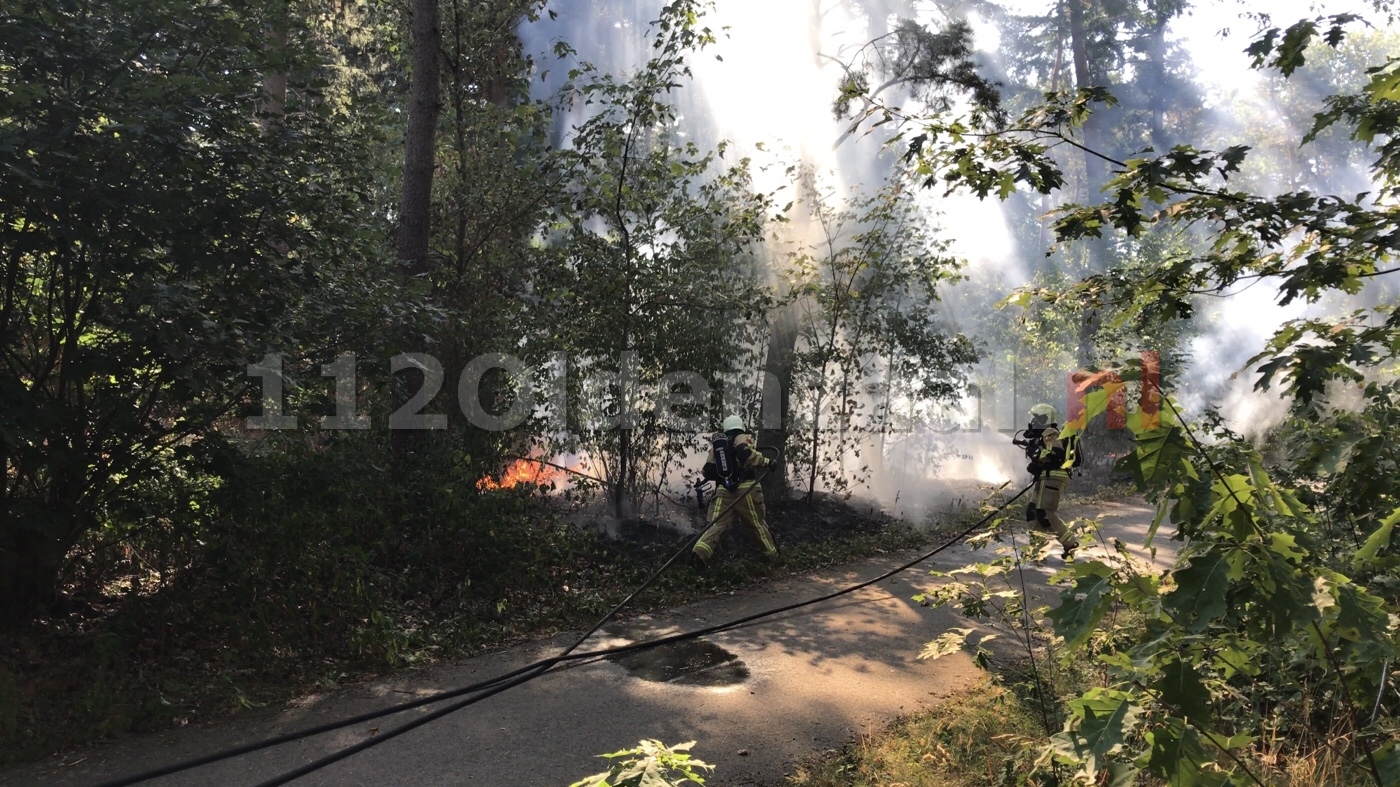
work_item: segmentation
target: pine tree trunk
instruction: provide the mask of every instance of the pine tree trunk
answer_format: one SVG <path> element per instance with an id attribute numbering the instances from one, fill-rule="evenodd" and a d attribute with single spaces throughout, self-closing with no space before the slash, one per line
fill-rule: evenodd
<path id="1" fill-rule="evenodd" d="M 1068 0 L 1072 52 L 1077 90 L 1083 90 L 1093 86 L 1093 80 L 1088 61 L 1088 47 L 1085 14 L 1086 6 L 1093 0 Z M 1085 173 L 1085 201 L 1092 200 L 1105 181 L 1106 163 L 1100 158 L 1087 151 L 1084 153 Z M 1103 152 L 1100 144 L 1101 110 L 1096 110 L 1086 122 L 1082 131 L 1086 147 L 1092 150 Z"/>
<path id="2" fill-rule="evenodd" d="M 410 276 L 426 274 L 430 234 L 431 197 L 436 153 L 436 130 L 441 109 L 439 52 L 441 45 L 438 0 L 412 0 L 411 46 L 411 99 L 405 145 L 405 156 L 397 244 L 400 263 Z"/>
<path id="3" fill-rule="evenodd" d="M 1164 127 L 1164 116 L 1166 100 L 1167 77 L 1165 29 L 1168 20 L 1165 14 L 1160 14 L 1152 29 L 1149 52 L 1155 81 L 1150 99 L 1151 121 L 1151 139 L 1155 151 L 1160 154 L 1165 152 L 1169 146 Z"/>
<path id="4" fill-rule="evenodd" d="M 440 61 L 441 37 L 438 0 L 412 0 L 410 33 L 411 95 L 407 128 L 397 243 L 398 258 L 403 274 L 410 279 L 424 277 L 428 272 L 431 202 L 436 153 L 436 132 L 441 109 L 440 86 Z M 407 392 L 419 390 L 424 381 L 422 372 L 410 372 L 400 379 L 403 387 L 395 386 L 393 399 L 396 409 L 407 397 Z M 413 441 L 411 430 L 396 430 L 391 437 L 396 451 L 403 452 Z M 401 352 L 417 352 L 427 348 L 403 347 Z"/>
<path id="5" fill-rule="evenodd" d="M 809 474 L 806 495 L 806 501 L 809 505 L 814 503 L 815 485 L 818 469 L 819 458 L 821 410 L 823 399 L 820 386 L 815 397 L 811 437 L 811 450 Z"/>
<path id="6" fill-rule="evenodd" d="M 1085 177 L 1082 191 L 1083 203 L 1090 204 L 1097 201 L 1107 178 L 1106 162 L 1094 152 L 1106 153 L 1103 132 L 1106 107 L 1097 107 L 1090 115 L 1083 127 Z M 1088 59 L 1088 47 L 1085 11 L 1094 0 L 1068 0 L 1072 52 L 1075 73 L 1076 87 L 1081 90 L 1095 86 Z M 1097 310 L 1090 310 L 1084 317 L 1080 327 L 1078 347 L 1078 360 L 1081 367 L 1090 365 L 1094 359 L 1094 339 L 1099 326 Z M 1088 266 L 1092 272 L 1101 272 L 1107 268 L 1110 256 L 1107 237 L 1087 239 Z"/>
<path id="7" fill-rule="evenodd" d="M 281 124 L 284 114 L 289 81 L 286 62 L 286 54 L 291 14 L 290 1 L 272 4 L 265 34 L 264 49 L 268 63 L 262 78 L 262 97 L 256 108 L 259 116 L 257 121 L 264 131 L 269 131 Z"/>

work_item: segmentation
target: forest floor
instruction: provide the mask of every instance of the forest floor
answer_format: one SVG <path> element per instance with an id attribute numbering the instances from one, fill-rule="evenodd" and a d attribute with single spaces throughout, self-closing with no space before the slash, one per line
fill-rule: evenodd
<path id="1" fill-rule="evenodd" d="M 975 689 L 984 675 L 964 653 L 925 663 L 916 658 L 923 644 L 955 625 L 970 625 L 947 610 L 923 608 L 911 598 L 937 582 L 922 569 L 949 569 L 984 556 L 960 544 L 921 567 L 858 593 L 677 647 L 613 661 L 583 662 L 504 693 L 301 780 L 301 784 L 467 784 L 564 785 L 604 766 L 594 757 L 655 737 L 671 744 L 697 739 L 696 756 L 719 766 L 711 783 L 721 785 L 775 784 L 819 753 L 835 749 L 894 720 Z M 484 655 L 403 673 L 350 688 L 304 696 L 273 711 L 91 747 L 0 774 L 0 784 L 81 785 L 343 716 L 495 675 L 557 651 L 571 636 L 562 633 Z M 804 571 L 612 624 L 589 647 L 619 644 L 706 625 L 812 597 L 878 574 L 917 553 L 900 551 L 821 570 Z M 385 719 L 200 769 L 154 784 L 251 784 L 393 726 Z M 1104 536 L 1140 543 L 1152 513 L 1139 503 L 1093 502 L 1066 513 L 1101 517 Z M 1048 601 L 1047 576 L 1056 561 L 1031 573 L 1031 594 Z"/>

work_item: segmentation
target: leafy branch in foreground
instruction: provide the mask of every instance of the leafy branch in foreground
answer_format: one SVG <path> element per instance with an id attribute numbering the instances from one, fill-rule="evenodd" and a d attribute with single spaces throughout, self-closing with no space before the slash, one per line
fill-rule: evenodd
<path id="1" fill-rule="evenodd" d="M 1158 522 L 1171 517 L 1182 543 L 1172 568 L 1159 578 L 1125 575 L 1095 561 L 1075 566 L 1075 575 L 1106 578 L 1108 587 L 1091 599 L 1067 588 L 1051 617 L 1067 640 L 1086 626 L 1100 627 L 1109 608 L 1129 609 L 1146 624 L 1105 639 L 1114 646 L 1093 654 L 1104 666 L 1111 695 L 1135 712 L 1118 714 L 1109 725 L 1124 747 L 1112 753 L 1091 743 L 1090 735 L 1101 737 L 1102 709 L 1080 705 L 1052 756 L 1085 772 L 1094 764 L 1070 750 L 1114 755 L 1125 767 L 1144 770 L 1175 785 L 1259 783 L 1244 759 L 1261 759 L 1266 744 L 1296 755 L 1311 749 L 1341 746 L 1380 784 L 1392 784 L 1382 775 L 1396 764 L 1395 725 L 1387 707 L 1360 709 L 1350 698 L 1381 696 L 1396 654 L 1397 628 L 1389 610 L 1394 604 L 1369 586 L 1370 571 L 1348 576 L 1318 554 L 1323 533 L 1295 490 L 1274 481 L 1258 456 L 1237 443 L 1207 447 L 1179 420 L 1165 417 L 1157 429 L 1142 430 L 1140 417 L 1131 419 L 1138 447 L 1124 462 L 1159 508 Z M 1381 550 L 1378 541 L 1335 563 L 1360 567 Z"/>
<path id="2" fill-rule="evenodd" d="M 688 751 L 695 745 L 694 741 L 674 746 L 667 746 L 656 740 L 642 740 L 637 747 L 600 756 L 617 761 L 606 771 L 593 775 L 574 783 L 570 787 L 677 787 L 686 783 L 701 784 L 706 782 L 699 772 L 713 770 L 714 766 L 692 758 Z"/>
<path id="3" fill-rule="evenodd" d="M 890 144 L 904 146 L 906 160 L 924 185 L 1006 199 L 1020 189 L 1047 195 L 1065 190 L 1067 179 L 1053 153 L 1068 146 L 1113 168 L 1098 204 L 1063 204 L 1053 212 L 1052 230 L 1059 244 L 1110 241 L 1123 245 L 1139 243 L 1151 232 L 1203 239 L 1147 268 L 1120 268 L 1093 274 L 1068 289 L 1025 289 L 1007 302 L 1022 305 L 1038 300 L 1093 310 L 1114 306 L 1114 325 L 1189 318 L 1195 314 L 1201 296 L 1225 296 L 1263 280 L 1275 285 L 1282 305 L 1357 293 L 1400 270 L 1400 209 L 1395 204 L 1400 167 L 1400 58 L 1368 69 L 1367 83 L 1355 92 L 1331 96 L 1299 143 L 1305 146 L 1335 127 L 1349 130 L 1350 138 L 1376 151 L 1370 174 L 1378 190 L 1356 194 L 1322 194 L 1300 189 L 1278 194 L 1257 194 L 1242 184 L 1242 167 L 1252 151 L 1242 144 L 1211 151 L 1184 145 L 1119 159 L 1087 146 L 1082 130 L 1093 114 L 1118 102 L 1104 87 L 1088 87 L 1073 92 L 1051 93 L 1011 123 L 996 123 L 978 111 L 964 117 L 943 113 L 918 118 L 884 106 L 865 114 L 906 128 Z M 1270 386 L 1276 369 L 1291 369 L 1302 401 L 1320 392 L 1327 379 L 1356 380 L 1400 346 L 1400 321 L 1382 296 L 1360 313 L 1284 326 L 1254 363 L 1279 359 L 1259 381 L 1261 389 Z M 1286 77 L 1301 67 L 1310 44 L 1338 47 L 1359 17 L 1344 14 L 1303 20 L 1288 28 L 1267 30 L 1248 49 L 1257 66 L 1276 69 Z M 1331 347 L 1321 375 L 1304 373 L 1313 364 L 1308 347 L 1321 342 Z M 1351 329 L 1359 321 L 1367 323 L 1366 331 Z"/>
<path id="4" fill-rule="evenodd" d="M 1311 318 L 1282 325 L 1250 363 L 1259 367 L 1258 388 L 1282 383 L 1303 423 L 1294 425 L 1292 449 L 1270 468 L 1261 452 L 1215 422 L 1204 441 L 1173 412 L 1154 423 L 1135 413 L 1129 420 L 1136 447 L 1119 465 L 1159 509 L 1146 541 L 1169 521 L 1180 544 L 1171 567 L 1159 575 L 1100 560 L 1078 562 L 1060 577 L 1067 584 L 1048 619 L 1066 644 L 1060 658 L 1099 664 L 1102 683 L 1068 704 L 1068 722 L 1046 751 L 1044 763 L 1070 769 L 1080 783 L 1129 783 L 1143 772 L 1174 785 L 1264 784 L 1269 764 L 1336 756 L 1339 781 L 1400 785 L 1400 755 L 1392 674 L 1399 637 L 1391 536 L 1399 515 L 1391 456 L 1371 441 L 1395 415 L 1392 387 L 1384 380 L 1400 356 L 1400 316 L 1385 294 L 1334 319 Z M 1019 188 L 1050 195 L 1067 185 L 1053 151 L 1066 146 L 1114 167 L 1099 204 L 1062 204 L 1052 225 L 1058 243 L 1137 243 L 1152 231 L 1197 239 L 1154 265 L 1097 273 L 1066 289 L 1022 291 L 1007 302 L 1115 306 L 1116 321 L 1158 325 L 1192 316 L 1202 295 L 1228 296 L 1241 286 L 1267 280 L 1285 303 L 1355 295 L 1400 269 L 1400 208 L 1395 207 L 1400 129 L 1400 62 L 1392 58 L 1371 70 L 1361 91 L 1328 99 L 1303 145 L 1335 126 L 1349 126 L 1352 139 L 1374 147 L 1376 194 L 1256 193 L 1241 185 L 1245 145 L 1213 151 L 1182 145 L 1119 160 L 1088 147 L 1081 131 L 1097 106 L 1115 103 L 1103 87 L 1051 95 L 1010 124 L 996 125 L 978 117 L 904 117 L 889 108 L 881 119 L 918 127 L 896 138 L 922 184 L 1006 199 Z M 1248 48 L 1257 65 L 1293 75 L 1315 41 L 1336 48 L 1358 18 L 1341 14 L 1267 31 Z M 1340 401 L 1341 383 L 1359 387 L 1360 403 Z M 1363 447 L 1373 466 L 1347 461 Z M 1090 416 L 1106 404 L 1102 395 L 1089 397 Z M 1332 434 L 1332 451 L 1312 431 Z"/>
<path id="5" fill-rule="evenodd" d="M 1147 541 L 1168 521 L 1179 544 L 1172 566 L 1157 577 L 1095 559 L 1077 563 L 1062 578 L 1068 582 L 1049 618 L 1066 645 L 1061 658 L 1100 664 L 1102 684 L 1069 703 L 1069 721 L 1046 752 L 1046 763 L 1071 769 L 1080 783 L 1128 783 L 1142 772 L 1175 785 L 1265 784 L 1273 767 L 1327 757 L 1338 783 L 1400 784 L 1400 735 L 1393 675 L 1400 632 L 1391 535 L 1400 515 L 1392 457 L 1369 441 L 1396 415 L 1390 375 L 1400 357 L 1400 322 L 1384 290 L 1368 304 L 1333 319 L 1312 318 L 1282 325 L 1251 363 L 1260 365 L 1259 389 L 1283 382 L 1297 418 L 1273 462 L 1207 413 L 1208 435 L 1199 437 L 1174 410 L 1154 424 L 1136 413 L 1129 419 L 1136 447 L 1119 465 L 1159 509 Z M 1285 304 L 1355 295 L 1399 269 L 1400 211 L 1392 204 L 1400 168 L 1394 154 L 1400 131 L 1400 69 L 1392 58 L 1369 72 L 1369 83 L 1355 94 L 1332 97 L 1303 144 L 1337 124 L 1379 152 L 1373 166 L 1374 194 L 1254 193 L 1238 183 L 1248 147 L 1212 151 L 1183 146 L 1119 160 L 1088 149 L 1078 133 L 1094 106 L 1114 99 L 1099 88 L 1052 96 L 1009 126 L 992 128 L 945 117 L 921 119 L 907 156 L 925 183 L 1005 198 L 1020 187 L 1050 194 L 1066 182 L 1050 153 L 1066 145 L 1116 166 L 1101 204 L 1061 206 L 1052 225 L 1058 241 L 1136 243 L 1150 232 L 1174 232 L 1199 241 L 1149 267 L 1095 274 L 1064 290 L 1025 290 L 1007 302 L 1117 306 L 1117 320 L 1161 324 L 1192 316 L 1201 295 L 1228 296 L 1240 286 L 1267 280 Z M 1335 48 L 1356 18 L 1337 15 L 1267 32 L 1249 48 L 1257 64 L 1292 74 L 1316 39 Z M 1362 446 L 1375 465 L 1347 461 Z M 1090 414 L 1103 409 L 1103 397 L 1090 397 Z M 1333 451 L 1319 437 L 1333 435 Z"/>
<path id="6" fill-rule="evenodd" d="M 1400 513 L 1396 508 L 1367 539 L 1351 548 L 1340 548 L 1296 487 L 1276 481 L 1253 449 L 1217 430 L 1213 446 L 1202 442 L 1169 405 L 1155 427 L 1135 412 L 1128 419 L 1137 444 L 1119 468 L 1131 473 L 1159 510 L 1143 544 L 1151 548 L 1161 523 L 1176 525 L 1177 554 L 1165 571 L 1144 567 L 1116 543 L 1118 557 L 1094 557 L 1073 563 L 1052 580 L 1064 586 L 1056 606 L 1022 617 L 1014 613 L 1019 595 L 1008 581 L 1006 591 L 994 591 L 985 583 L 1014 569 L 1010 558 L 965 569 L 982 580 L 950 583 L 924 599 L 955 604 L 964 616 L 991 617 L 1045 651 L 1051 646 L 1038 620 L 1046 620 L 1060 641 L 1059 668 L 1092 664 L 1096 685 L 1064 704 L 1066 722 L 1042 753 L 1041 767 L 1067 769 L 1077 784 L 1129 784 L 1144 773 L 1178 786 L 1265 784 L 1269 763 L 1288 763 L 1340 751 L 1339 783 L 1394 784 L 1400 758 L 1393 675 L 1400 635 L 1395 609 L 1392 538 Z M 964 638 L 962 629 L 929 646 L 930 657 L 953 651 Z M 1108 397 L 1091 395 L 1086 402 L 1091 416 L 1103 412 Z M 1017 555 L 1035 561 L 1034 547 Z"/>

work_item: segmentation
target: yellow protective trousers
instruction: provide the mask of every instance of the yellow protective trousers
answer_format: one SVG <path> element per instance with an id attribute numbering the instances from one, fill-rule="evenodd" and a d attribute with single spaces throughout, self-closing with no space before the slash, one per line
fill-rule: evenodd
<path id="1" fill-rule="evenodd" d="M 709 510 L 710 527 L 703 533 L 693 548 L 693 553 L 708 562 L 716 550 L 723 535 L 733 523 L 736 516 L 754 528 L 765 553 L 771 555 L 777 554 L 778 550 L 766 523 L 764 500 L 757 481 L 744 481 L 733 491 L 720 486 L 715 494 Z"/>
<path id="2" fill-rule="evenodd" d="M 1044 521 L 1050 528 L 1062 545 L 1069 548 L 1078 547 L 1078 542 L 1058 513 L 1058 509 L 1061 498 L 1069 483 L 1068 476 L 1056 473 L 1037 479 L 1034 491 L 1036 508 L 1043 513 Z"/>

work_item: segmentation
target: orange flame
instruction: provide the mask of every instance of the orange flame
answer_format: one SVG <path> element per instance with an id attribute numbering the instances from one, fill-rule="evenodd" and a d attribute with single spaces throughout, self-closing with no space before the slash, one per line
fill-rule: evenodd
<path id="1" fill-rule="evenodd" d="M 488 491 L 512 488 L 521 484 L 545 485 L 551 483 L 559 474 L 559 470 L 538 461 L 518 459 L 501 474 L 499 482 L 488 475 L 482 478 L 476 483 L 479 491 Z"/>

